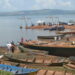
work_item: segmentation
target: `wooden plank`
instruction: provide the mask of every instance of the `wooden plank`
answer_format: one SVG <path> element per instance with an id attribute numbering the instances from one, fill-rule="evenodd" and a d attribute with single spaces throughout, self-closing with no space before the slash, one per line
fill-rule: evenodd
<path id="1" fill-rule="evenodd" d="M 47 75 L 54 75 L 54 71 L 52 71 L 48 70 L 46 74 Z"/>
<path id="2" fill-rule="evenodd" d="M 54 75 L 65 75 L 65 72 L 63 71 L 56 71 Z"/>
<path id="3" fill-rule="evenodd" d="M 28 57 L 27 62 L 33 62 L 34 60 L 34 58 L 29 58 Z"/>
<path id="4" fill-rule="evenodd" d="M 47 71 L 48 70 L 42 70 L 38 71 L 36 75 L 45 75 Z"/>
<path id="5" fill-rule="evenodd" d="M 44 62 L 46 64 L 51 64 L 52 63 L 52 59 L 45 59 Z"/>
<path id="6" fill-rule="evenodd" d="M 64 75 L 74 75 L 71 73 L 67 73 Z"/>
<path id="7" fill-rule="evenodd" d="M 38 58 L 36 58 L 35 61 L 35 63 L 43 63 L 44 61 L 44 59 Z"/>

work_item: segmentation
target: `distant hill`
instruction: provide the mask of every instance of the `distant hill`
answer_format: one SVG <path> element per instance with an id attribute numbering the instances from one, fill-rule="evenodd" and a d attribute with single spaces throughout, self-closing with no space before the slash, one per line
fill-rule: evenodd
<path id="1" fill-rule="evenodd" d="M 35 14 L 39 15 L 43 14 L 42 15 L 52 14 L 50 15 L 63 14 L 75 14 L 75 10 L 66 10 L 54 9 L 43 9 L 41 10 L 35 10 L 23 11 L 11 12 L 6 12 L 0 13 L 0 16 L 6 16 L 10 15 L 8 16 L 17 15 L 35 15 Z"/>

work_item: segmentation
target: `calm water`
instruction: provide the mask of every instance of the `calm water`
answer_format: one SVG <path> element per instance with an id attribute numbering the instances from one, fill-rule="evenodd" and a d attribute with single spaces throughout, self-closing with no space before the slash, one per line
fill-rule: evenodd
<path id="1" fill-rule="evenodd" d="M 25 37 L 23 38 L 28 39 L 34 40 L 32 39 L 37 39 L 37 36 L 40 35 L 54 35 L 55 33 L 54 32 L 39 30 L 26 30 L 24 29 L 26 24 L 25 25 L 25 20 L 22 18 L 24 18 L 23 14 L 22 16 L 0 16 L 0 46 L 4 46 L 9 42 L 13 40 L 16 44 L 19 40 L 20 42 L 21 37 Z M 25 16 L 28 18 L 27 21 L 28 25 L 30 25 L 32 23 L 37 24 L 35 23 L 39 20 L 43 20 L 47 22 L 45 23 L 49 22 L 52 22 L 52 19 L 47 17 L 51 15 L 40 15 L 42 16 L 38 15 L 39 16 L 35 15 L 31 15 L 29 16 Z M 74 22 L 75 18 L 75 15 L 53 15 L 51 16 L 58 17 L 59 17 L 60 22 L 61 21 L 68 22 L 69 20 L 73 20 Z M 53 22 L 57 23 L 58 20 L 55 18 L 54 18 Z M 22 25 L 23 27 L 23 29 L 18 28 Z"/>

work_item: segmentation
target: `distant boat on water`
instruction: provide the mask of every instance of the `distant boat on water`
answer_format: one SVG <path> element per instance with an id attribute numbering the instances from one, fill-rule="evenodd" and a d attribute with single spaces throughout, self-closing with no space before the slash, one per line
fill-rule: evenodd
<path id="1" fill-rule="evenodd" d="M 55 26 L 50 28 L 46 28 L 43 30 L 47 30 L 54 31 L 56 30 L 61 31 L 65 29 L 65 27 L 63 26 Z"/>
<path id="2" fill-rule="evenodd" d="M 20 26 L 20 30 L 21 29 L 24 27 Z"/>
<path id="3" fill-rule="evenodd" d="M 57 34 L 75 34 L 75 31 L 73 30 L 71 31 L 58 31 Z"/>

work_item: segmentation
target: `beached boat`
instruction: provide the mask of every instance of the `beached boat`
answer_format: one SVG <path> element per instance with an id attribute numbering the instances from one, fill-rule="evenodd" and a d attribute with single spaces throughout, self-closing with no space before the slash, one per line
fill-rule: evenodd
<path id="1" fill-rule="evenodd" d="M 54 42 L 50 41 L 48 42 L 40 41 L 29 41 L 25 42 L 22 42 L 19 44 L 27 48 L 33 49 L 37 50 L 35 49 L 39 50 L 43 50 L 48 51 L 49 54 L 63 56 L 75 56 L 75 42 L 73 41 L 74 42 L 70 41 L 64 41 L 66 42 L 62 41 L 52 41 Z"/>
<path id="2" fill-rule="evenodd" d="M 6 57 L 11 61 L 21 63 L 27 64 L 30 65 L 28 64 L 33 65 L 33 64 L 39 66 L 39 65 L 43 66 L 47 66 L 55 64 L 57 65 L 65 63 L 63 62 L 68 63 L 64 60 L 68 60 L 66 58 L 57 56 L 49 55 L 42 55 L 38 54 L 40 55 L 33 54 L 25 55 L 26 54 L 21 55 L 17 54 L 17 55 L 12 54 L 11 56 L 7 55 Z"/>
<path id="3" fill-rule="evenodd" d="M 56 33 L 61 34 L 75 34 L 75 30 L 73 31 L 59 31 Z"/>
<path id="4" fill-rule="evenodd" d="M 0 70 L 7 71 L 13 73 L 15 75 L 35 75 L 35 73 L 39 70 L 37 69 L 30 69 L 19 67 L 8 65 L 0 64 Z"/>
<path id="5" fill-rule="evenodd" d="M 65 36 L 62 34 L 58 34 L 58 35 L 46 36 L 37 36 L 38 39 L 53 39 L 53 41 L 55 37 L 60 38 L 58 37 L 63 38 Z"/>

